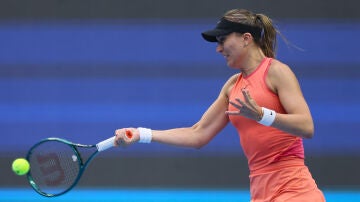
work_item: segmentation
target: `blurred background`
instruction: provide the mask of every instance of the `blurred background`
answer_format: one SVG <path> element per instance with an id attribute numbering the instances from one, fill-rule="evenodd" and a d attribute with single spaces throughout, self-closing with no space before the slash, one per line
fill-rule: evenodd
<path id="1" fill-rule="evenodd" d="M 88 0 L 0 0 L 0 131 L 3 138 L 0 142 L 0 187 L 29 187 L 24 177 L 15 177 L 10 168 L 13 158 L 26 156 L 26 152 L 33 144 L 46 137 L 61 137 L 78 143 L 93 144 L 112 136 L 116 128 L 141 126 L 158 129 L 192 126 L 215 99 L 225 81 L 236 72 L 227 67 L 222 56 L 215 52 L 216 44 L 205 42 L 201 37 L 201 32 L 214 27 L 219 17 L 231 8 L 243 8 L 272 17 L 277 27 L 291 44 L 287 44 L 279 37 L 277 58 L 288 64 L 297 75 L 305 97 L 311 109 L 315 124 L 315 135 L 313 139 L 305 139 L 306 162 L 321 189 L 360 189 L 360 106 L 360 59 L 358 49 L 360 45 L 360 21 L 359 2 L 354 0 L 344 1 L 335 0 L 321 1 L 253 0 L 247 1 L 189 0 L 108 0 L 104 1 Z M 148 145 L 135 145 L 126 149 L 116 148 L 100 154 L 89 167 L 80 182 L 79 187 L 100 187 L 235 188 L 248 188 L 248 172 L 247 163 L 239 144 L 239 138 L 230 124 L 211 142 L 200 150 L 172 147 L 155 143 Z"/>

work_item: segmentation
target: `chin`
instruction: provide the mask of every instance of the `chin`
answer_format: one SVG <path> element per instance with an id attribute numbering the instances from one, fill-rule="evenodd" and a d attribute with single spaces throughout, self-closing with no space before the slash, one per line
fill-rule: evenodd
<path id="1" fill-rule="evenodd" d="M 235 62 L 227 61 L 227 66 L 231 68 L 232 69 L 236 69 L 237 70 L 241 68 L 238 66 L 238 64 L 237 66 Z"/>
<path id="2" fill-rule="evenodd" d="M 227 62 L 227 66 L 231 68 L 232 69 L 238 69 L 233 63 Z"/>

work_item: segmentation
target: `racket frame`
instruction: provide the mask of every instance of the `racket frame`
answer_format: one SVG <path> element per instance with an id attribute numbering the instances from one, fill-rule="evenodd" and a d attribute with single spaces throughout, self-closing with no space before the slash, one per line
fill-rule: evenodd
<path id="1" fill-rule="evenodd" d="M 26 159 L 29 161 L 32 154 L 33 149 L 34 149 L 38 146 L 46 142 L 52 141 L 56 141 L 67 145 L 71 147 L 78 159 L 79 168 L 79 172 L 72 185 L 65 190 L 59 193 L 53 194 L 48 193 L 41 191 L 31 175 L 31 164 L 30 166 L 30 170 L 27 174 L 27 178 L 30 185 L 37 193 L 46 197 L 51 197 L 58 196 L 64 194 L 69 191 L 76 186 L 85 170 L 94 157 L 99 153 L 99 150 L 97 150 L 91 154 L 85 163 L 84 162 L 80 152 L 79 153 L 78 148 L 96 148 L 96 145 L 87 145 L 74 143 L 67 140 L 61 138 L 51 137 L 42 140 L 32 146 L 27 154 Z"/>

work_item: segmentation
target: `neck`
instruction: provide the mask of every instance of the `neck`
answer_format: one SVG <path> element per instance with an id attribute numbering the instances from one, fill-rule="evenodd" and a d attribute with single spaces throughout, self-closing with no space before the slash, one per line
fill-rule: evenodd
<path id="1" fill-rule="evenodd" d="M 248 76 L 249 75 L 254 71 L 256 70 L 256 69 L 260 64 L 266 56 L 264 54 L 261 50 L 260 48 L 255 49 L 257 50 L 251 51 L 250 51 L 246 60 L 247 61 L 244 61 L 240 70 L 244 76 Z"/>

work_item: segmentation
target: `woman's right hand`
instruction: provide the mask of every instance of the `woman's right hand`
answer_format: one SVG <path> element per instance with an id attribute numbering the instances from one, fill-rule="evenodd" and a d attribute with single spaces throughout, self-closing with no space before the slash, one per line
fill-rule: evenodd
<path id="1" fill-rule="evenodd" d="M 140 137 L 139 132 L 136 128 L 121 128 L 123 129 L 119 129 L 115 130 L 115 146 L 119 146 L 126 147 L 129 145 L 139 141 Z"/>

